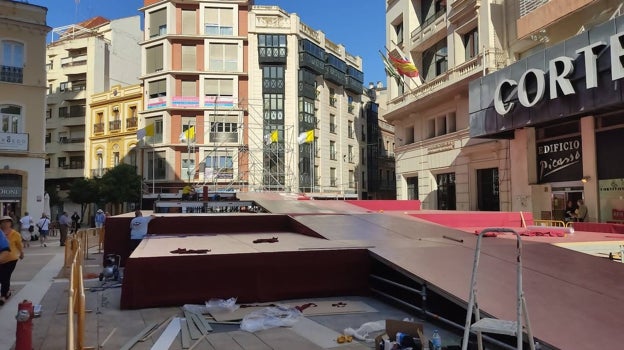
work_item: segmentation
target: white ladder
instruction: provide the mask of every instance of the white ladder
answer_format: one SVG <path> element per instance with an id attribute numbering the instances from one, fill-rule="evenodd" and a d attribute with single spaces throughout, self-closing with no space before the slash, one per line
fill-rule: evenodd
<path id="1" fill-rule="evenodd" d="M 523 350 L 523 321 L 527 334 L 529 345 L 531 350 L 535 350 L 535 344 L 531 330 L 526 303 L 522 286 L 522 264 L 521 255 L 522 247 L 520 235 L 514 230 L 507 228 L 486 228 L 479 233 L 477 241 L 470 287 L 470 292 L 462 345 L 462 350 L 467 350 L 471 330 L 476 333 L 477 339 L 478 349 L 483 350 L 483 344 L 482 333 L 500 334 L 505 335 L 516 336 L 517 342 L 516 346 L 517 350 Z M 502 320 L 491 318 L 481 318 L 476 294 L 477 288 L 477 273 L 479 262 L 481 241 L 484 234 L 489 232 L 502 233 L 512 233 L 516 235 L 517 239 L 517 308 L 516 312 L 517 318 L 515 321 Z M 475 323 L 471 324 L 473 312 L 474 313 Z"/>

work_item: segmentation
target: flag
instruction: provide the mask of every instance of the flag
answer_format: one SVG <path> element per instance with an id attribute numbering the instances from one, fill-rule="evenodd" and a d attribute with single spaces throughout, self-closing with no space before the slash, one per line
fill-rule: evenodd
<path id="1" fill-rule="evenodd" d="M 394 67 L 389 61 L 387 57 L 380 51 L 379 52 L 385 67 L 386 73 L 396 79 L 401 80 L 399 75 L 395 68 Z"/>
<path id="2" fill-rule="evenodd" d="M 270 145 L 270 144 L 278 142 L 278 134 L 279 136 L 278 130 L 274 130 L 269 134 L 265 135 L 264 140 L 266 145 Z"/>
<path id="3" fill-rule="evenodd" d="M 413 63 L 408 60 L 403 58 L 399 58 L 389 54 L 388 57 L 393 67 L 397 70 L 399 74 L 413 78 L 418 77 L 419 73 L 418 69 L 416 67 Z"/>
<path id="4" fill-rule="evenodd" d="M 298 137 L 298 142 L 299 144 L 308 143 L 314 142 L 314 129 L 310 130 L 300 133 Z"/>
<path id="5" fill-rule="evenodd" d="M 195 137 L 195 126 L 191 126 L 191 127 L 181 133 L 179 137 L 180 142 L 194 141 Z"/>
<path id="6" fill-rule="evenodd" d="M 141 140 L 142 139 L 146 136 L 154 136 L 154 124 L 152 123 L 141 129 L 137 130 L 137 140 Z"/>

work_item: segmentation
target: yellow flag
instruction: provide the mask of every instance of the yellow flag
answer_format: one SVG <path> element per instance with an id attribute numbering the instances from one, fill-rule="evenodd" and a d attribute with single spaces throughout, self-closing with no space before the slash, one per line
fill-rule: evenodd
<path id="1" fill-rule="evenodd" d="M 154 122 L 145 127 L 145 136 L 154 136 L 155 132 Z"/>
<path id="2" fill-rule="evenodd" d="M 298 142 L 299 144 L 308 143 L 314 142 L 314 129 L 310 130 L 300 133 L 298 137 Z"/>
<path id="3" fill-rule="evenodd" d="M 195 126 L 192 126 L 185 131 L 181 133 L 179 137 L 180 141 L 180 142 L 193 141 L 195 138 Z"/>
<path id="4" fill-rule="evenodd" d="M 274 130 L 270 135 L 270 142 L 273 143 L 278 142 L 278 130 Z"/>

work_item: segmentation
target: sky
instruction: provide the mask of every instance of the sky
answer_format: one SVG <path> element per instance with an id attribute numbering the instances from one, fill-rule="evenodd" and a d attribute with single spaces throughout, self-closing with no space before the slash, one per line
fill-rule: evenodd
<path id="1" fill-rule="evenodd" d="M 382 62 L 378 51 L 384 51 L 385 39 L 385 0 L 256 0 L 255 5 L 277 5 L 289 13 L 297 13 L 304 23 L 314 29 L 323 31 L 328 39 L 335 43 L 344 45 L 349 54 L 362 57 L 365 87 L 370 82 L 381 81 L 386 86 L 386 78 Z M 143 6 L 143 0 L 29 0 L 29 3 L 48 7 L 47 22 L 50 27 L 55 28 L 73 24 L 99 15 L 109 19 L 120 18 L 142 14 L 137 10 Z"/>

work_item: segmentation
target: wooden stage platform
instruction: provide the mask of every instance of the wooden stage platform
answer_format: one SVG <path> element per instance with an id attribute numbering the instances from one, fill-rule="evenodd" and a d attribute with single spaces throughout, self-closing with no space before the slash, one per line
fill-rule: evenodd
<path id="1" fill-rule="evenodd" d="M 372 212 L 359 206 L 339 201 L 298 201 L 260 198 L 256 201 L 274 214 L 220 216 L 216 215 L 157 217 L 149 227 L 156 235 L 172 235 L 183 231 L 191 243 L 198 239 L 188 234 L 210 234 L 189 247 L 176 247 L 186 242 L 173 238 L 149 238 L 128 261 L 122 294 L 122 307 L 139 307 L 145 292 L 153 294 L 154 302 L 149 306 L 181 304 L 183 300 L 172 295 L 200 287 L 203 298 L 241 296 L 245 299 L 274 300 L 316 296 L 315 293 L 366 293 L 370 263 L 376 260 L 417 281 L 425 281 L 429 288 L 461 306 L 466 307 L 476 238 L 474 234 L 432 223 L 405 213 Z M 624 278 L 624 264 L 548 244 L 547 238 L 539 236 L 539 240 L 523 239 L 524 288 L 534 335 L 542 343 L 561 349 L 617 349 L 624 341 Z M 482 312 L 502 319 L 513 319 L 515 311 L 515 240 L 500 238 L 488 238 L 483 241 L 479 275 L 479 299 Z M 107 224 L 105 253 L 123 253 L 128 240 L 130 217 L 113 217 Z M 204 256 L 168 256 L 168 249 L 201 247 L 212 251 Z M 284 245 L 249 243 L 258 238 L 269 238 L 276 235 Z M 164 287 L 178 279 L 194 280 L 198 284 Z M 140 249 L 154 246 L 153 257 Z"/>

